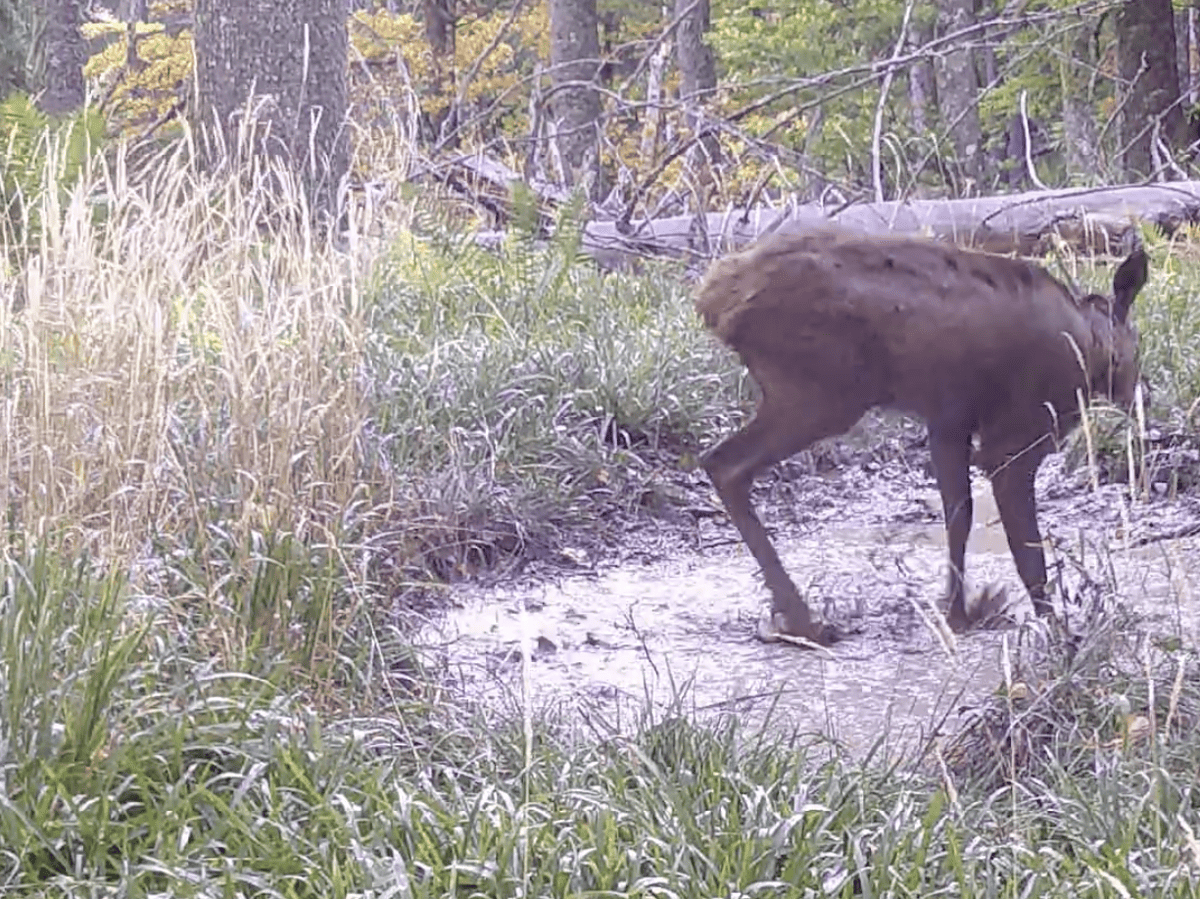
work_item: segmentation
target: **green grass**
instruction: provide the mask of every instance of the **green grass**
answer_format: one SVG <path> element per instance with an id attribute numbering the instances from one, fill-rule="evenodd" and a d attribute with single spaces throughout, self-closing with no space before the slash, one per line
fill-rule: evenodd
<path id="1" fill-rule="evenodd" d="M 1194 299 L 1200 291 L 1200 256 L 1192 229 L 1184 229 L 1175 241 L 1152 241 L 1150 245 L 1152 273 L 1150 282 L 1137 302 L 1137 321 L 1140 329 L 1143 370 L 1153 386 L 1157 415 L 1171 427 L 1186 429 L 1193 433 L 1200 428 L 1200 351 L 1200 312 Z"/>
<path id="2" fill-rule="evenodd" d="M 202 179 L 179 151 L 144 180 L 130 178 L 119 156 L 38 197 L 39 246 L 4 249 L 0 285 L 0 510 L 0 890 L 5 895 L 241 896 L 892 895 L 1193 895 L 1200 866 L 1196 663 L 1192 647 L 1160 649 L 1153 665 L 1115 664 L 1132 651 L 1109 642 L 1057 669 L 1053 652 L 1023 673 L 1031 705 L 1003 704 L 944 754 L 901 765 L 848 760 L 826 743 L 689 715 L 649 716 L 629 733 L 597 735 L 550 711 L 503 713 L 451 700 L 407 644 L 402 610 L 413 586 L 471 571 L 609 510 L 629 513 L 693 452 L 744 416 L 752 393 L 739 365 L 700 329 L 676 272 L 665 266 L 637 275 L 602 275 L 576 259 L 569 239 L 538 249 L 517 238 L 498 252 L 398 219 L 380 242 L 356 215 L 346 246 L 332 246 L 243 181 Z M 1158 420 L 1195 429 L 1200 270 L 1187 248 L 1153 244 L 1152 280 L 1136 307 Z"/>
<path id="3" fill-rule="evenodd" d="M 400 231 L 385 244 L 352 230 L 346 247 L 332 247 L 297 217 L 275 215 L 275 204 L 245 180 L 204 181 L 191 171 L 183 148 L 145 179 L 132 180 L 121 160 L 84 171 L 72 189 L 43 192 L 46 239 L 22 269 L 4 272 L 5 296 L 23 298 L 23 308 L 0 307 L 0 368 L 11 402 L 4 407 L 0 502 L 21 532 L 71 533 L 77 545 L 99 557 L 155 566 L 169 558 L 167 574 L 190 582 L 244 579 L 253 544 L 284 539 L 360 554 L 367 538 L 403 583 L 417 583 L 490 564 L 532 542 L 554 541 L 558 528 L 595 520 L 595 503 L 628 509 L 656 490 L 663 465 L 688 464 L 690 452 L 742 413 L 750 383 L 698 324 L 677 272 L 662 267 L 636 279 L 602 275 L 577 260 L 569 241 L 538 249 L 519 238 L 493 255 L 461 237 Z M 102 222 L 92 225 L 98 195 L 104 197 Z"/>
<path id="4" fill-rule="evenodd" d="M 168 639 L 162 615 L 119 578 L 94 576 L 47 553 L 5 563 L 0 611 L 0 784 L 0 886 L 6 896 L 383 896 L 765 895 L 1160 896 L 1194 896 L 1200 842 L 1197 660 L 1194 651 L 1162 650 L 1155 670 L 1105 664 L 1104 696 L 1125 698 L 1157 725 L 1136 735 L 1072 678 L 1097 668 L 1084 657 L 1125 658 L 1094 636 L 1078 656 L 1018 707 L 1007 732 L 1032 734 L 1039 704 L 1059 720 L 1017 769 L 984 743 L 940 765 L 847 760 L 828 744 L 771 727 L 747 731 L 733 718 L 694 719 L 683 695 L 668 714 L 646 714 L 629 732 L 600 735 L 550 711 L 515 715 L 396 694 L 386 716 L 325 718 L 308 702 L 260 678 L 211 665 L 186 638 Z"/>
<path id="5" fill-rule="evenodd" d="M 538 249 L 516 240 L 494 255 L 465 238 L 431 242 L 410 235 L 396 241 L 375 271 L 369 291 L 368 379 L 383 451 L 396 467 L 413 475 L 406 503 L 420 512 L 410 518 L 447 522 L 449 541 L 477 539 L 487 549 L 486 526 L 533 540 L 542 529 L 594 519 L 599 505 L 627 507 L 657 487 L 662 467 L 681 463 L 742 411 L 750 386 L 725 353 L 699 327 L 678 273 L 664 269 L 636 278 L 602 274 L 576 260 L 569 244 Z"/>

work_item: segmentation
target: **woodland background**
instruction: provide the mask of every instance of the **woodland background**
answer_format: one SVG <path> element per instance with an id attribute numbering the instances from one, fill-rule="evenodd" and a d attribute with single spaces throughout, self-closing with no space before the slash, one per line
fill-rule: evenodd
<path id="1" fill-rule="evenodd" d="M 618 222 L 785 202 L 819 201 L 834 210 L 859 201 L 973 196 L 1013 190 L 1188 178 L 1194 161 L 1200 76 L 1196 4 L 1179 0 L 1068 3 L 1057 0 L 884 0 L 868 3 L 839 0 L 676 0 L 675 5 L 627 0 L 342 2 L 336 0 L 83 3 L 79 0 L 0 0 L 0 97 L 5 121 L 14 135 L 34 133 L 38 114 L 75 115 L 87 105 L 108 135 L 124 135 L 150 147 L 168 142 L 186 119 L 226 138 L 246 114 L 272 123 L 274 150 L 300 164 L 336 205 L 344 184 L 387 198 L 404 186 L 435 181 L 451 188 L 440 211 L 488 228 L 507 228 L 516 207 L 541 213 L 529 226 L 545 227 L 575 188 L 587 202 L 585 217 Z M 36 109 L 23 106 L 13 95 L 35 97 Z M 251 85 L 260 99 L 246 105 Z"/>

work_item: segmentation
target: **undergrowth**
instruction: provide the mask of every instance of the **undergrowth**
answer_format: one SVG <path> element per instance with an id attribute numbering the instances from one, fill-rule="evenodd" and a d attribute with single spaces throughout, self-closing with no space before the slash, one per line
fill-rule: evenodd
<path id="1" fill-rule="evenodd" d="M 0 286 L 0 512 L 0 887 L 6 895 L 238 896 L 561 895 L 1191 895 L 1198 875 L 1196 682 L 1193 650 L 1168 646 L 1163 665 L 1122 667 L 1079 652 L 1095 677 L 1022 675 L 1027 693 L 982 723 L 965 766 L 949 746 L 940 766 L 872 764 L 772 728 L 749 732 L 735 721 L 649 715 L 632 733 L 582 733 L 552 712 L 506 716 L 445 696 L 408 649 L 400 615 L 409 586 L 460 574 L 606 508 L 630 511 L 662 475 L 744 416 L 752 391 L 737 362 L 703 333 L 674 270 L 605 276 L 579 260 L 569 235 L 538 247 L 519 237 L 491 253 L 466 238 L 398 226 L 382 244 L 352 221 L 344 246 L 325 239 L 267 199 L 254 179 L 197 176 L 183 144 L 143 178 L 131 178 L 119 151 L 23 196 L 37 206 L 37 246 L 4 247 Z M 1157 414 L 1186 427 L 1196 414 L 1197 267 L 1185 248 L 1156 245 L 1150 283 L 1136 306 Z"/>
<path id="2" fill-rule="evenodd" d="M 778 721 L 750 729 L 733 717 L 697 717 L 684 694 L 620 733 L 596 717 L 585 731 L 568 711 L 483 709 L 462 699 L 432 703 L 414 691 L 394 692 L 387 715 L 331 717 L 267 678 L 221 670 L 169 627 L 166 613 L 117 576 L 96 577 L 50 553 L 6 561 L 0 574 L 0 887 L 6 896 L 490 896 L 932 895 L 1193 896 L 1200 871 L 1198 672 L 1195 651 L 1162 646 L 1150 667 L 1090 651 L 1121 629 L 1117 620 L 1075 641 L 1074 662 L 996 703 L 1013 713 L 949 747 L 940 763 L 851 759 L 827 742 L 787 732 Z"/>
<path id="3" fill-rule="evenodd" d="M 732 417 L 740 416 L 751 389 L 747 380 L 698 326 L 679 273 L 663 267 L 636 278 L 603 273 L 576 257 L 571 241 L 561 239 L 541 249 L 518 237 L 494 253 L 477 246 L 469 237 L 428 240 L 409 235 L 395 241 L 372 275 L 367 350 L 371 399 L 383 454 L 412 478 L 406 502 L 427 520 L 457 523 L 485 520 L 494 529 L 536 540 L 530 531 L 594 519 L 604 509 L 627 511 L 661 480 L 662 469 L 682 464 Z"/>

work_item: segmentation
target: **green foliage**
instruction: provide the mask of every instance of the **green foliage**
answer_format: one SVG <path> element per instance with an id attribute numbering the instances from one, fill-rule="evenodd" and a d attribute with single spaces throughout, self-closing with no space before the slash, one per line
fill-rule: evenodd
<path id="1" fill-rule="evenodd" d="M 823 183 L 833 182 L 850 191 L 871 187 L 870 156 L 885 62 L 895 53 L 906 3 L 896 0 L 866 6 L 822 0 L 751 0 L 750 4 L 714 3 L 711 39 L 722 67 L 720 109 L 725 116 L 770 97 L 777 98 L 740 120 L 748 135 L 801 153 Z M 1103 172 L 1066 172 L 1062 127 L 1064 96 L 1068 94 L 1095 117 L 1096 132 L 1111 113 L 1117 88 L 1113 73 L 1114 32 L 1102 6 L 1083 8 L 1060 0 L 1020 6 L 986 4 L 976 10 L 974 23 L 1001 22 L 978 31 L 964 44 L 970 48 L 979 85 L 978 102 L 983 171 L 971 175 L 974 190 L 988 192 L 1007 187 L 1006 168 L 1019 163 L 1006 157 L 1008 124 L 1021 108 L 1021 96 L 1035 129 L 1035 164 L 1049 185 L 1073 178 L 1094 182 Z M 889 87 L 881 121 L 884 188 L 890 195 L 917 190 L 947 190 L 947 162 L 954 164 L 953 122 L 944 115 L 934 89 L 918 118 L 906 87 L 921 66 L 931 73 L 959 43 L 922 44 L 955 30 L 935 20 L 936 4 L 914 4 L 901 54 L 903 61 Z M 734 191 L 759 180 L 775 164 L 766 148 L 730 140 L 734 157 L 744 160 L 730 176 Z M 1093 37 L 1084 59 L 1073 40 L 1084 35 Z M 779 189 L 808 187 L 802 179 L 778 184 Z M 1113 151 L 1111 133 L 1101 153 Z"/>
<path id="2" fill-rule="evenodd" d="M 1200 292 L 1200 257 L 1194 241 L 1200 236 L 1194 226 L 1186 226 L 1174 240 L 1154 240 L 1150 241 L 1151 279 L 1134 306 L 1141 337 L 1141 362 L 1143 371 L 1152 386 L 1156 416 L 1193 432 L 1200 427 L 1200 352 L 1200 305 L 1194 300 Z"/>
<path id="3" fill-rule="evenodd" d="M 376 425 L 388 436 L 386 449 L 394 467 L 408 473 L 411 516 L 443 522 L 445 547 L 465 569 L 478 562 L 475 551 L 503 532 L 540 533 L 552 521 L 586 513 L 581 500 L 625 504 L 654 487 L 652 460 L 675 462 L 674 448 L 706 440 L 740 410 L 750 390 L 741 369 L 701 328 L 670 269 L 654 270 L 638 278 L 604 275 L 578 257 L 579 229 L 571 220 L 581 212 L 578 203 L 557 222 L 552 242 L 543 248 L 516 233 L 497 251 L 485 250 L 469 238 L 444 233 L 400 239 L 376 270 L 371 295 L 368 353 Z"/>
<path id="4" fill-rule="evenodd" d="M 57 547 L 11 548 L 0 566 L 0 875 L 6 897 L 58 895 L 212 897 L 262 895 L 331 899 L 384 895 L 501 897 L 802 895 L 1180 897 L 1194 896 L 1196 775 L 1200 762 L 1195 654 L 1173 649 L 1156 667 L 1104 654 L 1074 662 L 1045 695 L 1054 701 L 1015 709 L 1004 739 L 1039 732 L 1027 769 L 1012 770 L 1002 744 L 979 738 L 965 775 L 959 761 L 848 759 L 835 744 L 789 732 L 780 720 L 749 728 L 732 717 L 701 717 L 684 691 L 666 708 L 611 720 L 593 711 L 586 731 L 554 712 L 503 713 L 451 697 L 436 704 L 397 698 L 371 717 L 326 720 L 312 703 L 237 669 L 221 668 L 205 656 L 199 630 L 176 626 L 177 607 L 131 589 L 125 579 Z M 1138 736 L 1096 713 L 1097 693 L 1132 700 L 1160 725 Z"/>
<path id="5" fill-rule="evenodd" d="M 834 0 L 752 0 L 742 3 L 719 0 L 712 5 L 712 30 L 710 38 L 724 65 L 722 84 L 777 84 L 787 79 L 810 78 L 870 60 L 890 51 L 901 21 L 904 4 L 896 2 L 877 4 L 862 9 Z"/>
<path id="6" fill-rule="evenodd" d="M 806 147 L 817 169 L 831 173 L 851 168 L 857 179 L 864 176 L 866 159 L 862 150 L 870 146 L 877 82 L 869 73 L 869 61 L 890 55 L 901 20 L 903 3 L 851 5 L 830 0 L 752 0 L 748 3 L 722 2 L 713 5 L 710 41 L 719 56 L 726 113 L 769 96 L 791 83 L 797 87 L 745 121 L 752 134 L 770 134 L 772 141 L 791 147 Z M 862 87 L 844 90 L 858 82 Z"/>
<path id="7" fill-rule="evenodd" d="M 315 725 L 288 716 L 288 702 L 262 680 L 230 672 L 208 672 L 209 659 L 189 654 L 202 646 L 195 629 L 181 642 L 162 629 L 164 607 L 151 597 L 134 598 L 121 577 L 111 574 L 96 576 L 87 559 L 74 559 L 60 547 L 8 552 L 0 568 L 0 774 L 6 789 L 0 812 L 0 874 L 7 896 L 23 895 L 52 883 L 136 883 L 144 890 L 196 895 L 195 883 L 175 883 L 189 865 L 199 874 L 217 857 L 237 863 L 216 878 L 227 883 L 249 883 L 267 877 L 285 882 L 295 873 L 294 859 L 304 850 L 287 839 L 263 838 L 264 810 L 306 804 L 322 820 L 335 821 L 317 807 L 335 784 L 346 784 L 344 745 L 327 753 Z M 347 832 L 336 827 L 327 836 L 345 852 Z"/>
<path id="8" fill-rule="evenodd" d="M 135 64 L 129 65 L 129 35 L 125 23 L 115 19 L 87 22 L 81 30 L 94 46 L 101 46 L 84 65 L 84 75 L 95 85 L 101 86 L 104 97 L 104 112 L 115 132 L 128 136 L 145 131 L 152 122 L 160 121 L 189 92 L 193 73 L 194 55 L 190 31 L 169 30 L 157 22 L 140 22 L 135 27 L 137 36 Z M 177 16 L 190 14 L 191 0 L 158 0 L 150 5 L 150 16 Z"/>
<path id="9" fill-rule="evenodd" d="M 63 121 L 55 121 L 40 111 L 26 94 L 14 94 L 0 104 L 0 130 L 7 138 L 0 151 L 0 239 L 10 253 L 26 251 L 36 243 L 42 233 L 45 215 L 58 209 L 59 202 L 44 202 L 43 191 L 51 184 L 57 201 L 67 197 L 100 147 L 105 128 L 104 119 L 94 110 L 86 110 Z"/>

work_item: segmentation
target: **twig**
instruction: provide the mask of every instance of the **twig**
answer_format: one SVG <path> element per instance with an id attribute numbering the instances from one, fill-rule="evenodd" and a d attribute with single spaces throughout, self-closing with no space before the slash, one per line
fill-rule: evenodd
<path id="1" fill-rule="evenodd" d="M 882 203 L 884 199 L 882 181 L 882 168 L 880 148 L 883 114 L 895 69 L 889 65 L 880 88 L 879 97 L 876 105 L 872 138 L 872 170 L 876 202 Z M 889 64 L 899 57 L 905 41 L 913 7 L 913 0 L 907 0 L 897 40 Z"/>
<path id="2" fill-rule="evenodd" d="M 622 93 L 636 80 L 651 58 L 677 29 L 681 22 L 699 6 L 702 0 L 694 0 L 684 10 L 677 14 L 667 26 L 655 39 L 639 61 L 633 72 L 626 78 L 618 90 Z"/>
<path id="3" fill-rule="evenodd" d="M 1038 188 L 1044 190 L 1048 189 L 1040 180 L 1033 163 L 1031 151 L 1031 136 L 1027 111 L 1027 92 L 1023 89 L 1020 96 L 1020 118 L 1023 131 L 1024 147 L 1024 159 L 1028 175 L 1032 183 Z"/>

